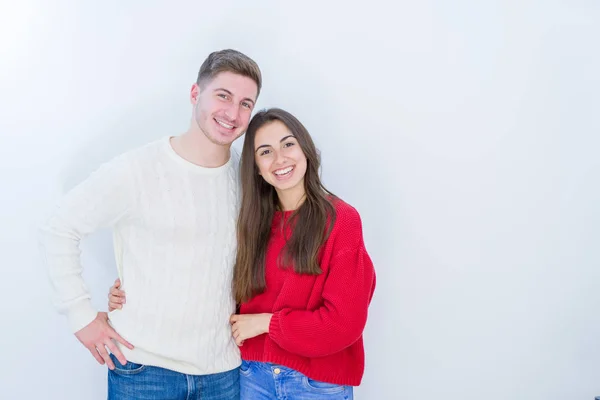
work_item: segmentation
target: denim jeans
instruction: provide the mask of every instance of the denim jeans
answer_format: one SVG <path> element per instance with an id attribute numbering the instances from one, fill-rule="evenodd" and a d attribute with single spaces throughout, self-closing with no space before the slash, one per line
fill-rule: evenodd
<path id="1" fill-rule="evenodd" d="M 243 361 L 240 370 L 240 400 L 353 400 L 353 387 L 327 383 L 314 380 L 290 368 L 274 364 L 251 361 Z"/>
<path id="2" fill-rule="evenodd" d="M 108 400 L 219 400 L 239 400 L 239 368 L 227 372 L 205 375 L 189 375 L 157 367 L 144 365 L 128 362 L 124 366 L 111 354 L 115 369 L 108 372 Z"/>

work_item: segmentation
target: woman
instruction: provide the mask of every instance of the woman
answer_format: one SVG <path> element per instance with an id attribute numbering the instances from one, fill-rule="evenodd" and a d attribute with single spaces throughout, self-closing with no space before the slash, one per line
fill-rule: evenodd
<path id="1" fill-rule="evenodd" d="M 362 336 L 368 309 L 375 287 L 375 270 L 364 246 L 360 216 L 355 209 L 326 190 L 319 179 L 319 156 L 309 133 L 296 118 L 284 110 L 274 108 L 256 113 L 248 127 L 241 158 L 242 203 L 237 227 L 238 251 L 234 271 L 233 293 L 240 307 L 239 313 L 231 317 L 232 334 L 241 351 L 240 383 L 242 399 L 353 399 L 353 387 L 360 384 L 364 370 L 364 352 Z M 123 298 L 113 286 L 110 307 L 118 309 Z"/>

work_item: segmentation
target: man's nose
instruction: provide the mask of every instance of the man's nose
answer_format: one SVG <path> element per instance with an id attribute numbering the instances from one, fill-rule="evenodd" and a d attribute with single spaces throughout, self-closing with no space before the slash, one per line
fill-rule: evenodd
<path id="1" fill-rule="evenodd" d="M 229 118 L 230 122 L 234 122 L 238 120 L 240 106 L 236 104 L 232 104 L 226 109 L 225 113 L 228 118 Z"/>

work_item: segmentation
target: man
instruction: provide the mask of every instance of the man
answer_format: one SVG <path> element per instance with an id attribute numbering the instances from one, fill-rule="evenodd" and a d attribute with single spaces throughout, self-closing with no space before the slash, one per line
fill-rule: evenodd
<path id="1" fill-rule="evenodd" d="M 106 363 L 109 369 L 109 399 L 234 399 L 239 397 L 239 351 L 231 336 L 229 317 L 236 311 L 231 292 L 232 269 L 235 259 L 235 235 L 239 190 L 237 158 L 231 154 L 231 143 L 245 132 L 262 85 L 261 71 L 252 59 L 234 49 L 211 53 L 201 66 L 196 83 L 191 87 L 192 118 L 188 132 L 176 137 L 167 137 L 126 153 L 103 165 L 86 180 L 68 193 L 58 210 L 41 229 L 42 250 L 48 265 L 57 308 L 68 316 L 70 327 L 80 341 L 102 365 Z M 104 226 L 112 226 L 121 289 L 127 293 L 127 306 L 108 314 L 94 309 L 81 274 L 79 243 L 84 236 Z"/>

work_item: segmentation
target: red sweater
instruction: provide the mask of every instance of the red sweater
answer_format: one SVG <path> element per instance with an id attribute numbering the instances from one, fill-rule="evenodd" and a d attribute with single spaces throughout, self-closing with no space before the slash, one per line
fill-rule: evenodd
<path id="1" fill-rule="evenodd" d="M 338 199 L 334 203 L 336 211 L 336 220 L 328 240 L 324 243 L 320 255 L 320 266 L 323 272 L 319 275 L 299 275 L 289 268 L 279 268 L 276 261 L 285 244 L 280 218 L 288 218 L 292 212 L 277 212 L 273 218 L 271 236 L 266 255 L 266 290 L 241 306 L 240 314 L 273 313 L 268 333 L 246 340 L 240 348 L 243 360 L 251 361 L 270 362 L 297 370 L 312 379 L 335 384 L 357 386 L 361 383 L 364 370 L 364 351 L 362 334 L 366 323 L 368 307 L 374 293 L 376 278 L 372 262 L 365 248 L 360 217 L 355 208 Z"/>

